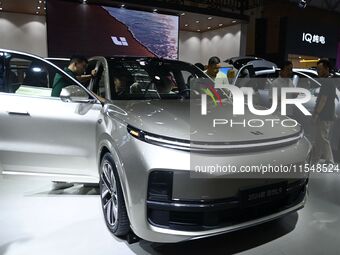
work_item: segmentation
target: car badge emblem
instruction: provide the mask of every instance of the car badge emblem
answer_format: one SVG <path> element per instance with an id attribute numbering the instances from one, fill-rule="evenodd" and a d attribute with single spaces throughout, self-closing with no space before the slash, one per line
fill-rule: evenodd
<path id="1" fill-rule="evenodd" d="M 259 131 L 251 131 L 253 132 L 249 132 L 255 135 L 263 135 L 263 133 Z"/>

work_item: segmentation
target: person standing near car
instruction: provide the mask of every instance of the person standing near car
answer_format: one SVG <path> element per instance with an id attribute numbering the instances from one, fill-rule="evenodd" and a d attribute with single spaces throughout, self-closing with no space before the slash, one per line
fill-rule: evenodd
<path id="1" fill-rule="evenodd" d="M 322 155 L 326 163 L 334 163 L 333 155 L 329 138 L 330 130 L 335 118 L 335 108 L 336 88 L 332 78 L 330 80 L 330 64 L 328 60 L 320 60 L 317 65 L 317 70 L 321 85 L 320 91 L 317 98 L 315 107 L 313 115 L 313 120 L 315 124 L 315 139 L 313 149 L 312 160 L 312 164 L 318 163 Z"/>
<path id="2" fill-rule="evenodd" d="M 277 88 L 277 111 L 280 112 L 281 110 L 281 89 L 285 87 L 294 87 L 293 83 L 291 79 L 293 75 L 293 65 L 291 61 L 285 61 L 280 65 L 279 77 L 272 82 L 270 89 L 269 97 L 270 101 L 270 105 L 272 105 L 273 101 L 273 88 Z M 287 109 L 287 115 L 291 115 L 292 114 L 292 110 L 289 106 Z"/>
<path id="3" fill-rule="evenodd" d="M 214 81 L 217 79 L 222 79 L 220 80 L 226 79 L 227 81 L 227 77 L 224 73 L 220 72 L 221 64 L 221 62 L 219 58 L 215 56 L 209 59 L 208 64 L 207 70 L 203 71 Z M 224 85 L 224 82 L 223 83 Z"/>
<path id="4" fill-rule="evenodd" d="M 67 74 L 81 82 L 85 82 L 96 76 L 98 70 L 94 69 L 93 69 L 89 75 L 84 75 L 88 62 L 88 60 L 84 57 L 79 55 L 75 55 L 71 57 L 69 66 L 65 67 L 64 70 Z M 69 82 L 60 74 L 58 72 L 55 76 L 53 84 L 51 96 L 54 97 L 59 97 L 61 93 L 62 89 L 73 84 L 69 84 Z"/>

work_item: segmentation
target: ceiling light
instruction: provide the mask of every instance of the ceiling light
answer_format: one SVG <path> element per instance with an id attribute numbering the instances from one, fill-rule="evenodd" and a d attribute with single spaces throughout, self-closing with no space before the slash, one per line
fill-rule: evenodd
<path id="1" fill-rule="evenodd" d="M 39 0 L 39 4 L 43 3 L 41 2 L 43 1 Z"/>
<path id="2" fill-rule="evenodd" d="M 233 20 L 232 23 L 236 23 L 236 20 Z"/>
<path id="3" fill-rule="evenodd" d="M 0 7 L 0 11 L 4 10 L 2 9 L 4 8 Z"/>
<path id="4" fill-rule="evenodd" d="M 208 30 L 212 28 L 210 27 L 207 28 Z"/>
<path id="5" fill-rule="evenodd" d="M 39 14 L 38 10 L 36 13 L 37 14 Z"/>
<path id="6" fill-rule="evenodd" d="M 42 7 L 38 6 L 37 9 L 40 9 Z"/>
<path id="7" fill-rule="evenodd" d="M 220 26 L 220 27 L 224 25 L 222 23 L 218 25 Z"/>
<path id="8" fill-rule="evenodd" d="M 33 67 L 32 70 L 34 72 L 40 72 L 43 70 L 39 67 Z"/>
<path id="9" fill-rule="evenodd" d="M 46 7 L 44 7 L 44 10 L 46 10 Z"/>
<path id="10" fill-rule="evenodd" d="M 121 8 L 125 8 L 125 4 L 121 4 Z"/>
<path id="11" fill-rule="evenodd" d="M 185 27 L 188 27 L 189 25 L 190 24 L 185 24 Z"/>
<path id="12" fill-rule="evenodd" d="M 202 30 L 198 29 L 197 32 L 200 32 Z"/>
<path id="13" fill-rule="evenodd" d="M 208 20 L 212 20 L 214 18 L 212 17 L 208 17 Z"/>
<path id="14" fill-rule="evenodd" d="M 196 23 L 200 23 L 200 21 L 196 20 Z"/>
<path id="15" fill-rule="evenodd" d="M 184 16 L 185 14 L 186 13 L 181 13 L 181 16 Z"/>
<path id="16" fill-rule="evenodd" d="M 157 12 L 158 10 L 159 9 L 154 9 L 153 12 Z"/>
<path id="17" fill-rule="evenodd" d="M 303 59 L 298 62 L 303 63 L 315 63 L 319 61 L 318 59 L 313 59 L 305 60 L 307 59 Z"/>

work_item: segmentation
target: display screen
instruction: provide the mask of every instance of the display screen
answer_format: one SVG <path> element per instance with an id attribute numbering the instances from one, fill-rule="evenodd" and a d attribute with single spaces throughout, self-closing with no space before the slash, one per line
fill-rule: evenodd
<path id="1" fill-rule="evenodd" d="M 226 75 L 228 75 L 228 72 L 233 69 L 230 67 L 222 67 L 218 70 L 221 72 L 225 74 Z"/>
<path id="2" fill-rule="evenodd" d="M 93 56 L 97 55 L 106 56 L 155 56 L 163 58 L 178 59 L 178 43 L 179 17 L 170 15 L 132 10 L 124 8 L 115 8 L 111 7 L 56 0 L 49 0 L 47 3 L 47 21 L 48 53 L 49 57 L 69 57 L 75 54 L 81 54 L 87 56 Z"/>

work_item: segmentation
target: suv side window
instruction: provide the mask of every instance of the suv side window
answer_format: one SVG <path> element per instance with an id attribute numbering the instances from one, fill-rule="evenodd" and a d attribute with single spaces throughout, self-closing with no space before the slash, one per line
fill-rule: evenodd
<path id="1" fill-rule="evenodd" d="M 269 72 L 265 72 L 257 74 L 256 73 L 256 78 L 257 82 L 261 84 L 260 89 L 267 90 L 271 89 L 272 85 L 272 82 L 279 77 L 279 72 L 277 71 L 267 71 Z"/>
<path id="2" fill-rule="evenodd" d="M 70 86 L 75 85 L 75 82 L 67 76 L 60 72 L 59 70 L 40 59 L 21 54 L 11 53 L 3 53 L 4 59 L 3 63 L 4 69 L 2 81 L 3 84 L 1 86 L 1 73 L 0 76 L 0 92 L 10 93 L 20 95 L 43 97 L 51 97 L 52 89 L 55 76 L 62 77 L 64 82 Z M 0 74 L 1 72 L 1 62 L 0 64 Z"/>
<path id="3" fill-rule="evenodd" d="M 309 77 L 301 73 L 294 73 L 294 79 L 297 80 L 297 87 L 304 88 L 310 91 L 314 91 L 315 89 L 320 87 L 321 86 Z"/>

